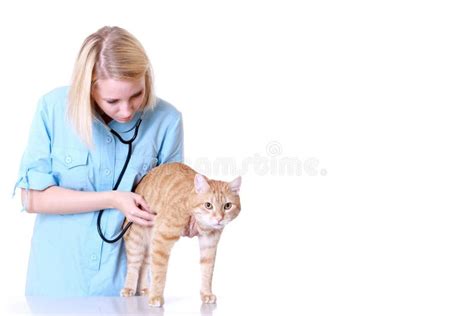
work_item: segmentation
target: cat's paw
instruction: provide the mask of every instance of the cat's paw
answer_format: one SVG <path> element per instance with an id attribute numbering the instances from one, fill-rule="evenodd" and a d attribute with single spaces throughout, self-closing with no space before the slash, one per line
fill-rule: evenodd
<path id="1" fill-rule="evenodd" d="M 130 297 L 135 295 L 135 291 L 129 288 L 123 288 L 120 292 L 120 296 L 125 297 Z"/>
<path id="2" fill-rule="evenodd" d="M 148 301 L 148 305 L 154 307 L 160 307 L 164 304 L 164 300 L 162 296 L 151 296 Z"/>
<path id="3" fill-rule="evenodd" d="M 207 294 L 201 293 L 201 297 L 202 303 L 207 304 L 212 304 L 216 303 L 216 296 L 211 293 L 205 293 Z"/>
<path id="4" fill-rule="evenodd" d="M 146 288 L 142 288 L 144 289 L 140 289 L 139 292 L 138 292 L 140 296 L 144 296 L 148 295 L 148 289 Z"/>

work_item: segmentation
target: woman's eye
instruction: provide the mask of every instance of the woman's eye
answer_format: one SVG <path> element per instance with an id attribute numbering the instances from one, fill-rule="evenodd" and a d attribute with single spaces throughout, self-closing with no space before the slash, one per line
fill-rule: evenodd
<path id="1" fill-rule="evenodd" d="M 231 209 L 232 205 L 233 204 L 229 202 L 224 205 L 224 210 L 228 210 Z"/>
<path id="2" fill-rule="evenodd" d="M 107 103 L 111 104 L 115 104 L 119 101 L 115 100 L 111 100 L 113 101 L 107 101 Z"/>
<path id="3" fill-rule="evenodd" d="M 210 210 L 211 209 L 213 208 L 212 204 L 208 202 L 205 203 L 205 208 Z"/>

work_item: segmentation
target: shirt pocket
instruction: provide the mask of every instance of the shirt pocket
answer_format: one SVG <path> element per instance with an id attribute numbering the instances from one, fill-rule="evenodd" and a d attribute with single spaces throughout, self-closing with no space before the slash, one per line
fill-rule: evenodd
<path id="1" fill-rule="evenodd" d="M 157 165 L 158 159 L 155 157 L 146 157 L 140 165 L 139 163 L 138 170 L 139 168 L 139 172 L 143 177 L 149 171 Z"/>
<path id="2" fill-rule="evenodd" d="M 88 188 L 89 172 L 88 162 L 89 152 L 83 149 L 73 148 L 53 147 L 51 155 L 52 159 L 52 166 L 53 172 L 58 181 L 59 186 L 70 189 L 77 190 L 85 190 Z"/>
<path id="3" fill-rule="evenodd" d="M 131 186 L 131 190 L 133 191 L 140 180 L 153 168 L 157 165 L 158 160 L 156 157 L 147 155 L 141 156 L 136 155 L 138 159 L 131 159 L 130 163 L 128 167 L 130 170 L 125 173 L 124 177 Z"/>

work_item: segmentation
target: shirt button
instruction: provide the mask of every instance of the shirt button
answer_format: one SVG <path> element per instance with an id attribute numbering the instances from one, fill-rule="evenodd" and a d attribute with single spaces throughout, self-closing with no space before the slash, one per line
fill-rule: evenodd
<path id="1" fill-rule="evenodd" d="M 91 258 L 92 262 L 93 261 L 97 260 L 97 256 L 96 255 L 92 255 Z"/>
<path id="2" fill-rule="evenodd" d="M 112 139 L 110 136 L 107 136 L 106 138 L 106 142 L 109 143 L 111 143 Z"/>
<path id="3" fill-rule="evenodd" d="M 109 176 L 111 173 L 112 172 L 108 169 L 105 170 L 105 175 Z"/>
<path id="4" fill-rule="evenodd" d="M 68 156 L 65 157 L 65 161 L 68 165 L 69 164 L 72 162 L 72 157 L 68 155 Z"/>

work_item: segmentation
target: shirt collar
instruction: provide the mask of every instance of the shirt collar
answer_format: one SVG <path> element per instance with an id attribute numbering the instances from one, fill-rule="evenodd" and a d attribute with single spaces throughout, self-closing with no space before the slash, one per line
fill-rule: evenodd
<path id="1" fill-rule="evenodd" d="M 129 122 L 123 123 L 118 122 L 114 120 L 112 120 L 107 124 L 109 128 L 110 128 L 120 133 L 124 133 L 134 129 L 138 121 L 142 115 L 143 111 L 137 111 L 134 116 Z"/>
<path id="2" fill-rule="evenodd" d="M 137 111 L 134 116 L 129 122 L 123 123 L 118 122 L 114 120 L 112 120 L 108 123 L 106 124 L 104 120 L 99 116 L 94 117 L 94 121 L 98 123 L 108 130 L 108 129 L 112 129 L 119 133 L 125 133 L 130 131 L 135 128 L 136 125 L 141 116 L 142 118 L 143 111 Z"/>

